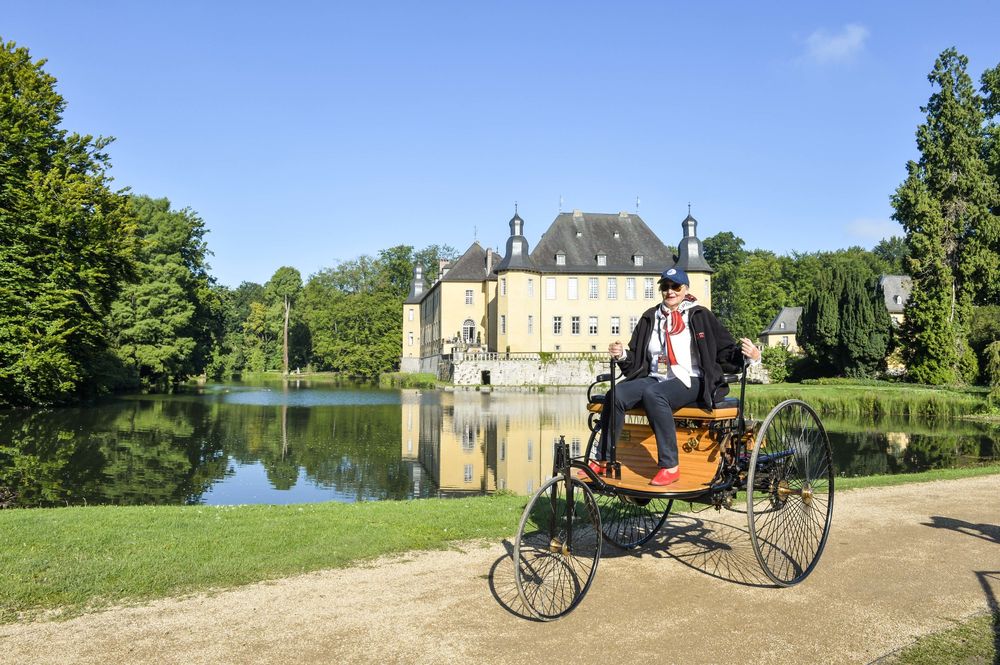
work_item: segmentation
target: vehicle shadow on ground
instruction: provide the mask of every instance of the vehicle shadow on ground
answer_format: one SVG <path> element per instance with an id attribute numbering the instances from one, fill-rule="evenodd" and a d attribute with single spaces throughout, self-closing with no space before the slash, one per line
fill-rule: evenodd
<path id="1" fill-rule="evenodd" d="M 991 524 L 975 524 L 962 520 L 940 516 L 931 516 L 931 521 L 922 523 L 925 526 L 947 529 L 1000 544 L 1000 526 Z"/>
<path id="2" fill-rule="evenodd" d="M 613 548 L 612 556 L 648 556 L 671 559 L 711 577 L 745 586 L 770 587 L 775 586 L 761 570 L 752 546 L 749 533 L 746 528 L 690 514 L 676 514 L 670 516 L 655 538 L 643 548 L 636 550 L 624 551 Z"/>
<path id="3" fill-rule="evenodd" d="M 605 541 L 602 548 L 601 557 L 605 561 L 623 557 L 652 557 L 673 560 L 716 579 L 752 587 L 773 587 L 774 585 L 761 570 L 752 546 L 749 533 L 746 528 L 687 514 L 677 514 L 669 517 L 655 538 L 644 546 L 631 550 L 623 550 Z M 521 600 L 517 590 L 513 559 L 513 542 L 505 539 L 502 543 L 505 553 L 494 562 L 488 574 L 489 590 L 495 601 L 509 613 L 523 619 L 537 621 Z"/>

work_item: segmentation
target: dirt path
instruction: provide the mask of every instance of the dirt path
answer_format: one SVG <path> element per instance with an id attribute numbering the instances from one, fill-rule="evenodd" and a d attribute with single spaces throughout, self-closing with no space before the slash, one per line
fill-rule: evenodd
<path id="1" fill-rule="evenodd" d="M 606 550 L 590 593 L 573 615 L 554 623 L 539 623 L 519 618 L 513 570 L 502 543 L 465 544 L 462 551 L 419 553 L 363 567 L 306 575 L 215 594 L 161 601 L 86 615 L 70 621 L 0 626 L 0 663 L 342 663 L 365 662 L 422 663 L 538 663 L 572 656 L 572 662 L 639 661 L 691 663 L 746 662 L 810 662 L 867 663 L 919 637 L 995 606 L 1000 595 L 1000 475 L 980 478 L 846 492 L 837 496 L 832 536 L 818 568 L 802 585 L 788 589 L 765 588 L 740 515 L 710 511 L 672 518 L 669 549 L 661 542 L 637 556 Z"/>

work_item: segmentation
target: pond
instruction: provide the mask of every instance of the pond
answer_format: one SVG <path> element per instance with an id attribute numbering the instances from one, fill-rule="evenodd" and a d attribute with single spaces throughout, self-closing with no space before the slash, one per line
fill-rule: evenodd
<path id="1" fill-rule="evenodd" d="M 208 385 L 177 394 L 130 396 L 84 407 L 0 412 L 0 504 L 19 506 L 298 503 L 335 500 L 345 502 L 481 494 L 501 490 L 530 495 L 551 472 L 553 443 L 562 434 L 577 452 L 586 448 L 588 432 L 583 393 L 576 390 L 544 393 L 392 390 L 297 383 Z M 839 475 L 901 473 L 995 461 L 1000 457 L 996 426 L 959 420 L 931 421 L 897 418 L 858 421 L 823 417 L 831 439 Z"/>

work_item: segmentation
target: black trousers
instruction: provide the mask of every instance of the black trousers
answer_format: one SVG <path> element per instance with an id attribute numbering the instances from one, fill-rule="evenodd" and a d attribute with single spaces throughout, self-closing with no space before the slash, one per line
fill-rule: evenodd
<path id="1" fill-rule="evenodd" d="M 608 408 L 608 397 L 605 398 L 605 406 L 601 414 L 601 438 L 597 459 L 607 459 L 608 414 L 614 412 L 614 436 L 617 441 L 623 429 L 625 411 L 642 404 L 656 439 L 659 468 L 672 468 L 678 464 L 676 432 L 672 411 L 697 402 L 702 378 L 692 376 L 690 388 L 678 379 L 662 381 L 647 376 L 616 384 L 613 410 Z"/>

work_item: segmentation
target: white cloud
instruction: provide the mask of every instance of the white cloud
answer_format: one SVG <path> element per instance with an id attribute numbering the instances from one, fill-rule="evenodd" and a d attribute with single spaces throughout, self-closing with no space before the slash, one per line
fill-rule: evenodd
<path id="1" fill-rule="evenodd" d="M 866 27 L 856 24 L 847 24 L 840 33 L 830 34 L 821 29 L 814 32 L 806 38 L 806 59 L 822 64 L 850 61 L 864 49 L 865 43 L 870 33 Z"/>
<path id="2" fill-rule="evenodd" d="M 901 226 L 893 220 L 885 219 L 858 218 L 853 220 L 846 225 L 846 230 L 848 235 L 858 240 L 876 243 L 880 240 L 894 235 L 901 236 L 903 233 Z"/>

